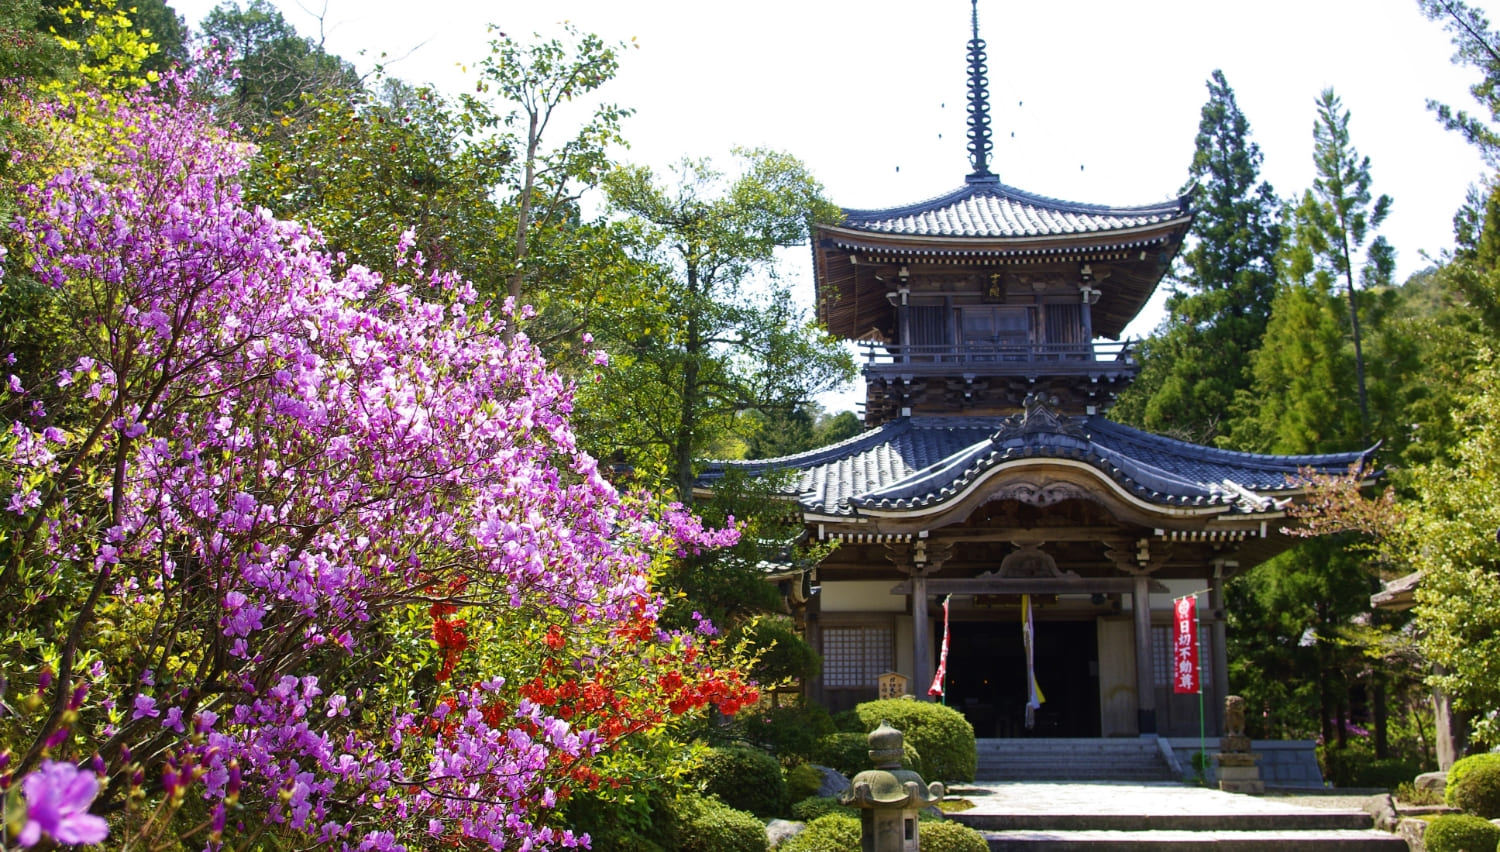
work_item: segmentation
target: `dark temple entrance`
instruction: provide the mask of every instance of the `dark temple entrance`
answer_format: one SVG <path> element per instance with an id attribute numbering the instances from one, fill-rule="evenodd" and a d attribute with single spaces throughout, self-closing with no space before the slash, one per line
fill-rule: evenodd
<path id="1" fill-rule="evenodd" d="M 1025 728 L 1026 668 L 1018 609 L 1007 619 L 1003 614 L 997 621 L 953 622 L 948 663 L 947 703 L 964 714 L 974 728 L 977 737 L 1100 737 L 1097 635 L 1095 621 L 1037 621 L 1035 640 L 1035 671 L 1045 702 L 1037 712 L 1035 728 Z"/>

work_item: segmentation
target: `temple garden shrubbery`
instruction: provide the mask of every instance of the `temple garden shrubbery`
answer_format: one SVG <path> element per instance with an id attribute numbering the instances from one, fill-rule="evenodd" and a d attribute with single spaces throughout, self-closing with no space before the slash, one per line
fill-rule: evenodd
<path id="1" fill-rule="evenodd" d="M 940 704 L 900 699 L 884 699 L 861 704 L 855 709 L 866 731 L 873 731 L 883 720 L 904 733 L 906 742 L 910 743 L 921 756 L 920 774 L 927 781 L 973 781 L 977 766 L 977 749 L 973 727 L 957 710 Z"/>
<path id="2" fill-rule="evenodd" d="M 860 822 L 858 816 L 839 813 L 830 813 L 810 821 L 803 831 L 788 840 L 778 848 L 778 852 L 847 852 L 861 848 Z"/>
<path id="3" fill-rule="evenodd" d="M 764 824 L 755 815 L 733 808 L 714 798 L 688 795 L 679 800 L 677 807 L 678 820 L 675 852 L 764 852 L 767 844 Z"/>
<path id="4" fill-rule="evenodd" d="M 1487 753 L 1466 757 L 1455 762 L 1448 772 L 1445 799 L 1447 804 L 1485 819 L 1500 819 L 1500 753 Z"/>
<path id="5" fill-rule="evenodd" d="M 1500 827 L 1478 816 L 1446 814 L 1438 817 L 1431 822 L 1423 835 L 1423 842 L 1428 852 L 1495 852 L 1500 841 Z"/>
<path id="6" fill-rule="evenodd" d="M 941 821 L 923 821 L 920 830 L 920 852 L 988 852 L 989 846 L 983 835 L 973 829 L 958 823 Z"/>
<path id="7" fill-rule="evenodd" d="M 1342 748 L 1325 745 L 1317 746 L 1317 755 L 1324 780 L 1336 787 L 1347 788 L 1383 788 L 1393 790 L 1404 782 L 1408 782 L 1419 774 L 1430 769 L 1417 758 L 1395 756 L 1377 759 L 1371 746 L 1361 741 L 1348 743 Z"/>
<path id="8" fill-rule="evenodd" d="M 857 810 L 840 804 L 836 798 L 824 796 L 811 796 L 796 802 L 792 805 L 791 812 L 793 819 L 805 822 L 811 822 L 829 814 L 857 815 Z"/>
<path id="9" fill-rule="evenodd" d="M 767 818 L 780 816 L 788 807 L 786 782 L 780 765 L 774 757 L 763 751 L 749 747 L 724 747 L 710 750 L 699 767 L 693 773 L 692 778 L 704 792 L 717 798 L 730 806 Z"/>
<path id="10" fill-rule="evenodd" d="M 739 714 L 724 725 L 710 727 L 704 731 L 711 741 L 734 741 L 753 745 L 775 755 L 785 766 L 807 761 L 822 762 L 817 756 L 820 739 L 834 732 L 834 725 L 828 713 L 819 704 L 808 702 L 787 706 L 758 708 L 753 712 Z"/>

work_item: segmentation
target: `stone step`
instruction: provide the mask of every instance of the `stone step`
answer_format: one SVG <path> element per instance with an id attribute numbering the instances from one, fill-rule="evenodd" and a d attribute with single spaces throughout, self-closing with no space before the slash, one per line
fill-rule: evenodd
<path id="1" fill-rule="evenodd" d="M 1314 831 L 1277 830 L 1259 831 L 1206 831 L 1017 830 L 983 832 L 991 852 L 1151 852 L 1156 849 L 1174 852 L 1320 852 L 1404 852 L 1407 848 L 1405 841 L 1395 835 L 1372 830 L 1336 830 Z"/>
<path id="2" fill-rule="evenodd" d="M 1061 768 L 1009 769 L 991 769 L 974 774 L 982 781 L 1141 781 L 1173 781 L 1172 772 L 1165 768 L 1119 768 L 1115 766 L 1080 766 L 1076 768 L 1061 765 Z"/>
<path id="3" fill-rule="evenodd" d="M 1098 739 L 1027 738 L 1023 739 L 982 739 L 976 741 L 978 756 L 976 777 L 989 780 L 1051 781 L 1062 780 L 1141 781 L 1177 780 L 1163 759 L 1155 740 L 1125 739 L 1106 740 Z"/>
<path id="4" fill-rule="evenodd" d="M 949 817 L 976 829 L 994 831 L 1048 831 L 1053 830 L 1138 832 L 1151 831 L 1334 831 L 1365 830 L 1373 828 L 1373 817 L 1364 811 L 1307 809 L 1303 811 L 1284 813 L 1162 813 L 1146 814 L 1124 813 L 982 813 L 956 812 Z"/>

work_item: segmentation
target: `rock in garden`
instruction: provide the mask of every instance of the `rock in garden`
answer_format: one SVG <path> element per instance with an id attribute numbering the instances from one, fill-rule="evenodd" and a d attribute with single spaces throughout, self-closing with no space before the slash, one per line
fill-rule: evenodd
<path id="1" fill-rule="evenodd" d="M 832 768 L 819 765 L 811 765 L 822 774 L 823 780 L 819 787 L 816 795 L 823 797 L 836 797 L 850 788 L 851 784 L 848 778 Z"/>
<path id="2" fill-rule="evenodd" d="M 766 824 L 767 848 L 773 850 L 777 848 L 788 839 L 803 831 L 805 827 L 804 822 L 773 819 Z"/>

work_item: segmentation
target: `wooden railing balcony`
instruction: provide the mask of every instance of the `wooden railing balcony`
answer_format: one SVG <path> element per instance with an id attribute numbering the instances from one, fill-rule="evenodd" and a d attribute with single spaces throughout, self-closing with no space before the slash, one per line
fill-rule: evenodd
<path id="1" fill-rule="evenodd" d="M 891 373 L 933 375 L 970 374 L 980 375 L 1035 374 L 1084 375 L 1102 372 L 1134 372 L 1137 368 L 1130 341 L 1102 341 L 1089 344 L 1007 343 L 929 344 L 902 345 L 860 340 L 859 345 L 864 361 L 864 373 L 878 375 Z"/>

